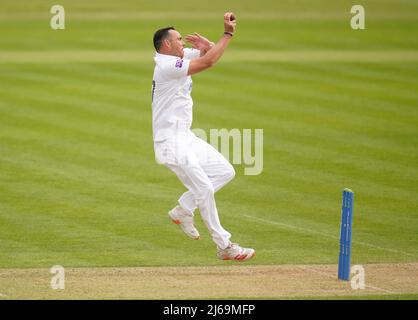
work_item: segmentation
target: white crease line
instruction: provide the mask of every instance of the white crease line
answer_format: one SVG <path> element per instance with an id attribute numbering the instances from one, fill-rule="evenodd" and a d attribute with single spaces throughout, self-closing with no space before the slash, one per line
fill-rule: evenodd
<path id="1" fill-rule="evenodd" d="M 387 293 L 392 294 L 399 294 L 399 293 L 385 289 L 369 285 L 365 284 L 365 287 L 368 287 L 376 290 L 380 290 Z"/>
<path id="2" fill-rule="evenodd" d="M 313 234 L 317 234 L 322 236 L 325 237 L 334 239 L 338 240 L 340 239 L 336 236 L 330 234 L 324 233 L 310 229 L 300 227 L 292 225 L 274 221 L 267 220 L 244 214 L 242 216 L 252 220 L 254 220 L 262 222 L 269 224 L 281 226 L 286 228 L 291 229 L 302 231 L 306 233 L 307 232 Z M 399 250 L 382 247 L 368 243 L 353 240 L 352 243 L 370 247 L 373 248 L 390 252 L 399 253 L 410 256 L 416 258 L 417 256 L 413 254 Z"/>
<path id="3" fill-rule="evenodd" d="M 319 271 L 314 269 L 308 269 L 307 267 L 299 266 L 301 265 L 297 266 L 296 267 L 306 271 L 311 271 L 321 275 L 325 276 L 329 278 L 333 278 L 334 280 L 334 277 L 324 272 Z M 366 289 L 367 288 L 370 288 L 376 290 L 385 292 L 391 294 L 397 294 L 397 292 L 395 292 L 385 289 L 374 286 L 369 285 L 365 284 Z M 355 291 L 359 291 L 357 290 L 352 290 Z"/>

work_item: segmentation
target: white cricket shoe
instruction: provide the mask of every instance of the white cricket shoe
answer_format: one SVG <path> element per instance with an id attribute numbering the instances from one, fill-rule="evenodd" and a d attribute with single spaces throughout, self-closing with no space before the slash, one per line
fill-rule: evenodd
<path id="1" fill-rule="evenodd" d="M 232 260 L 243 261 L 251 259 L 255 254 L 255 250 L 251 248 L 244 248 L 235 243 L 231 243 L 226 249 L 221 249 L 218 247 L 217 255 L 219 259 L 226 260 Z"/>
<path id="2" fill-rule="evenodd" d="M 185 234 L 191 238 L 197 241 L 200 237 L 198 230 L 194 227 L 193 216 L 189 214 L 183 209 L 179 206 L 176 206 L 175 208 L 170 211 L 169 211 L 168 215 L 172 222 L 180 226 L 180 227 Z"/>

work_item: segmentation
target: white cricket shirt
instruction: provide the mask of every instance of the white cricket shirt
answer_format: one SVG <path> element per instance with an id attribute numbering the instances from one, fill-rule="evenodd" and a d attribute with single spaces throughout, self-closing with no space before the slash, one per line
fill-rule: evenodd
<path id="1" fill-rule="evenodd" d="M 190 60 L 200 56 L 200 50 L 194 49 L 184 48 L 184 58 L 156 53 L 154 59 L 156 64 L 154 71 L 152 87 L 152 107 L 153 135 L 154 141 L 164 140 L 171 131 L 172 133 L 180 127 L 184 129 L 190 129 L 192 122 L 192 113 L 193 101 L 191 96 L 192 86 L 192 81 L 191 76 L 187 76 Z"/>

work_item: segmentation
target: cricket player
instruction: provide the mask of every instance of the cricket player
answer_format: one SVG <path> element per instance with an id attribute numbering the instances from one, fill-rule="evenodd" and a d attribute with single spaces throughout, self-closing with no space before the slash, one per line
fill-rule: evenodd
<path id="1" fill-rule="evenodd" d="M 223 228 L 220 222 L 214 196 L 216 192 L 236 176 L 233 166 L 212 146 L 196 136 L 191 130 L 193 102 L 191 95 L 192 85 L 191 75 L 204 71 L 212 67 L 220 59 L 232 38 L 236 27 L 236 19 L 232 12 L 227 12 L 224 16 L 224 33 L 216 44 L 196 33 L 185 38 L 192 44 L 192 48 L 185 48 L 183 39 L 179 32 L 172 27 L 164 28 L 155 32 L 153 40 L 156 51 L 152 90 L 152 113 L 154 148 L 156 160 L 173 171 L 188 190 L 178 199 L 178 205 L 168 213 L 170 219 L 181 227 L 182 231 L 192 239 L 199 239 L 200 235 L 194 224 L 194 212 L 198 207 L 203 220 L 217 246 L 217 255 L 220 259 L 244 261 L 253 257 L 255 253 L 254 249 L 242 247 L 230 241 L 231 234 Z"/>

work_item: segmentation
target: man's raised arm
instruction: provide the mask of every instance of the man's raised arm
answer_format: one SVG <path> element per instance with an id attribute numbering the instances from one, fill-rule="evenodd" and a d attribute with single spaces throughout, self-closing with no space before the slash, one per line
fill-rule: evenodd
<path id="1" fill-rule="evenodd" d="M 189 66 L 188 75 L 192 75 L 207 69 L 213 66 L 220 58 L 223 54 L 231 39 L 236 26 L 236 19 L 230 21 L 232 12 L 227 12 L 224 16 L 224 27 L 225 33 L 219 41 L 203 56 L 199 58 L 191 60 Z"/>

